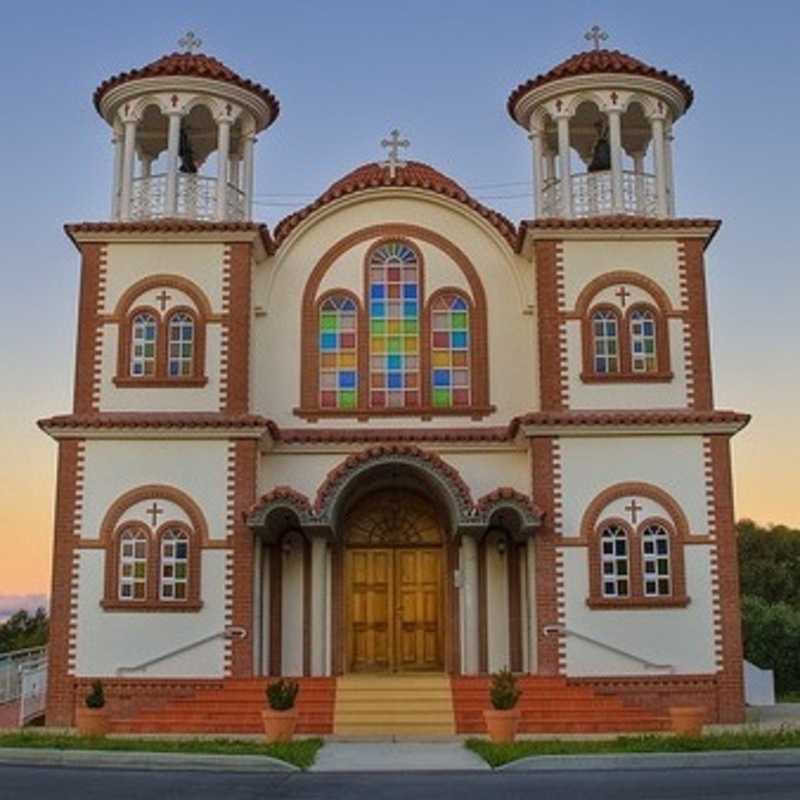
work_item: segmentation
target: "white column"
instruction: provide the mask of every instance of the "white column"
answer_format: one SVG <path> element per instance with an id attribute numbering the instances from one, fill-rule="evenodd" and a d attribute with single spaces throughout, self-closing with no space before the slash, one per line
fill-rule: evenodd
<path id="1" fill-rule="evenodd" d="M 261 634 L 261 656 L 262 674 L 268 674 L 270 662 L 271 613 L 270 598 L 270 548 L 259 541 L 261 552 L 261 615 L 262 619 Z"/>
<path id="2" fill-rule="evenodd" d="M 614 213 L 623 213 L 623 186 L 622 163 L 621 130 L 621 112 L 617 109 L 608 110 L 610 152 L 611 158 L 612 204 Z"/>
<path id="3" fill-rule="evenodd" d="M 666 174 L 665 149 L 664 146 L 664 122 L 662 118 L 652 118 L 651 123 L 654 153 L 656 191 L 656 208 L 658 216 L 663 217 L 667 215 Z"/>
<path id="4" fill-rule="evenodd" d="M 262 613 L 263 609 L 261 592 L 263 587 L 262 568 L 262 559 L 263 547 L 260 537 L 256 536 L 253 545 L 253 600 L 252 604 L 253 614 L 251 633 L 253 660 L 253 673 L 256 677 L 262 674 L 261 655 L 262 651 L 263 621 Z"/>
<path id="5" fill-rule="evenodd" d="M 636 207 L 637 213 L 642 214 L 646 213 L 645 181 L 644 175 L 645 167 L 645 151 L 637 151 L 632 154 L 635 175 Z"/>
<path id="6" fill-rule="evenodd" d="M 178 160 L 180 141 L 181 112 L 173 111 L 168 114 L 168 137 L 167 160 L 166 206 L 165 211 L 167 217 L 177 217 L 178 175 Z"/>
<path id="7" fill-rule="evenodd" d="M 252 219 L 252 211 L 254 184 L 254 145 L 256 140 L 254 134 L 247 134 L 244 140 L 243 167 L 243 172 L 242 181 L 245 198 L 244 197 L 245 215 L 247 220 Z"/>
<path id="8" fill-rule="evenodd" d="M 218 220 L 225 220 L 227 216 L 227 188 L 231 122 L 228 120 L 219 120 L 218 125 L 217 171 L 217 201 L 216 216 Z"/>
<path id="9" fill-rule="evenodd" d="M 540 130 L 532 129 L 529 134 L 529 138 L 531 142 L 533 167 L 532 172 L 532 180 L 534 207 L 534 217 L 541 217 L 542 197 L 542 151 Z"/>
<path id="10" fill-rule="evenodd" d="M 665 155 L 666 177 L 667 207 L 669 216 L 675 216 L 675 192 L 674 183 L 673 152 L 672 143 L 674 139 L 671 126 L 665 131 Z"/>
<path id="11" fill-rule="evenodd" d="M 464 624 L 463 638 L 464 646 L 462 656 L 462 673 L 467 674 L 477 674 L 479 667 L 478 586 L 478 556 L 477 545 L 474 539 L 468 535 L 461 535 L 461 549 L 460 547 L 462 585 L 461 594 Z"/>
<path id="12" fill-rule="evenodd" d="M 137 120 L 129 120 L 125 122 L 124 131 L 124 146 L 121 193 L 120 198 L 120 217 L 124 220 L 130 219 L 131 209 L 132 185 L 133 181 L 135 148 L 135 144 Z"/>
<path id="13" fill-rule="evenodd" d="M 229 165 L 229 183 L 238 189 L 240 185 L 240 167 L 241 159 L 236 153 L 230 156 Z"/>
<path id="14" fill-rule="evenodd" d="M 311 668 L 311 676 L 321 676 L 326 674 L 327 612 L 326 594 L 327 584 L 327 541 L 323 538 L 315 535 L 311 542 Z"/>
<path id="15" fill-rule="evenodd" d="M 561 195 L 561 213 L 563 217 L 568 218 L 572 217 L 572 205 L 571 164 L 569 134 L 569 117 L 561 116 L 557 118 L 558 141 L 559 172 Z"/>
<path id="16" fill-rule="evenodd" d="M 123 168 L 124 146 L 124 138 L 123 133 L 119 131 L 115 131 L 112 141 L 114 149 L 114 169 L 113 180 L 112 207 L 111 211 L 113 220 L 118 220 L 120 216 L 120 200 Z"/>

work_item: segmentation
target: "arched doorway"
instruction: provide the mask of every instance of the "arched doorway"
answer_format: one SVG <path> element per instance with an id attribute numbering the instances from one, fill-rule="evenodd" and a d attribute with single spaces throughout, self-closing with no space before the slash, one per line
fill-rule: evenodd
<path id="1" fill-rule="evenodd" d="M 384 489 L 369 494 L 359 500 L 344 516 L 342 528 L 345 548 L 344 592 L 345 608 L 345 670 L 363 672 L 435 671 L 444 670 L 445 634 L 445 526 L 433 503 L 414 490 Z"/>

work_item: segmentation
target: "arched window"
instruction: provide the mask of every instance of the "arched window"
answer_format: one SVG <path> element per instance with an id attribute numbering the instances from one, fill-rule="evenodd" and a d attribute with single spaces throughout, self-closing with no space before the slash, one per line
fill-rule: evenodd
<path id="1" fill-rule="evenodd" d="M 598 309 L 592 313 L 592 330 L 593 360 L 594 372 L 598 374 L 611 374 L 619 372 L 620 363 L 619 340 L 619 321 L 615 312 L 609 309 Z"/>
<path id="2" fill-rule="evenodd" d="M 151 377 L 155 375 L 157 355 L 157 336 L 158 322 L 154 315 L 145 311 L 134 316 L 131 325 L 131 366 L 130 371 L 132 377 Z"/>
<path id="3" fill-rule="evenodd" d="M 470 369 L 469 304 L 465 298 L 455 293 L 448 293 L 436 297 L 431 307 L 431 361 L 432 367 L 431 382 L 432 402 L 435 407 L 465 407 L 470 405 Z"/>
<path id="4" fill-rule="evenodd" d="M 130 527 L 122 531 L 119 537 L 118 594 L 118 600 L 128 600 L 145 601 L 147 597 L 148 551 L 148 532 L 142 528 Z"/>
<path id="5" fill-rule="evenodd" d="M 656 342 L 656 321 L 653 312 L 647 309 L 634 309 L 630 317 L 631 370 L 635 373 L 655 372 L 658 368 Z"/>
<path id="6" fill-rule="evenodd" d="M 159 585 L 159 599 L 167 601 L 181 601 L 188 599 L 189 565 L 190 554 L 189 549 L 189 537 L 187 533 L 179 528 L 170 528 L 162 534 L 160 548 Z"/>
<path id="7" fill-rule="evenodd" d="M 601 528 L 600 543 L 602 595 L 607 598 L 616 598 L 627 597 L 630 593 L 629 577 L 630 573 L 628 537 L 627 531 L 620 524 L 610 523 Z"/>
<path id="8" fill-rule="evenodd" d="M 170 316 L 168 322 L 168 377 L 189 377 L 193 375 L 194 367 L 193 361 L 194 357 L 194 337 L 195 331 L 194 321 L 191 315 L 185 312 L 177 312 Z"/>
<path id="9" fill-rule="evenodd" d="M 368 263 L 370 360 L 369 370 L 370 378 L 369 404 L 375 408 L 388 408 L 415 407 L 420 405 L 420 358 L 419 341 L 420 319 L 419 262 L 415 251 L 404 242 L 390 242 L 378 247 L 372 254 Z"/>
<path id="10" fill-rule="evenodd" d="M 319 400 L 321 408 L 330 409 L 356 409 L 358 398 L 357 343 L 357 329 L 358 311 L 356 303 L 351 297 L 344 295 L 334 295 L 326 299 L 320 306 L 319 319 Z"/>
<path id="11" fill-rule="evenodd" d="M 657 523 L 647 525 L 642 532 L 641 536 L 642 548 L 642 563 L 643 593 L 645 597 L 660 597 L 672 595 L 670 553 L 670 541 L 669 534 L 663 526 Z"/>

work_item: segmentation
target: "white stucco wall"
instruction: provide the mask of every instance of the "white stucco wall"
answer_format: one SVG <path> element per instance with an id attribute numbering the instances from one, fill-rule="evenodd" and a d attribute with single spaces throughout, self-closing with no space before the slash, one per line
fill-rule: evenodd
<path id="1" fill-rule="evenodd" d="M 510 666 L 510 639 L 508 573 L 508 551 L 501 555 L 497 548 L 497 534 L 491 534 L 487 539 L 485 552 L 486 562 L 487 637 L 488 666 L 490 673 Z"/>

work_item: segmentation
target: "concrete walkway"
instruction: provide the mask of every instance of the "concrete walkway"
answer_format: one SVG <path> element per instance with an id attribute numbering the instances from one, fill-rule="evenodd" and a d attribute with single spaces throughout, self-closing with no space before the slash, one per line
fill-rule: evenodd
<path id="1" fill-rule="evenodd" d="M 489 766 L 479 757 L 465 748 L 462 742 L 362 742 L 329 742 L 319 752 L 312 771 L 321 772 L 386 772 L 488 770 Z"/>

